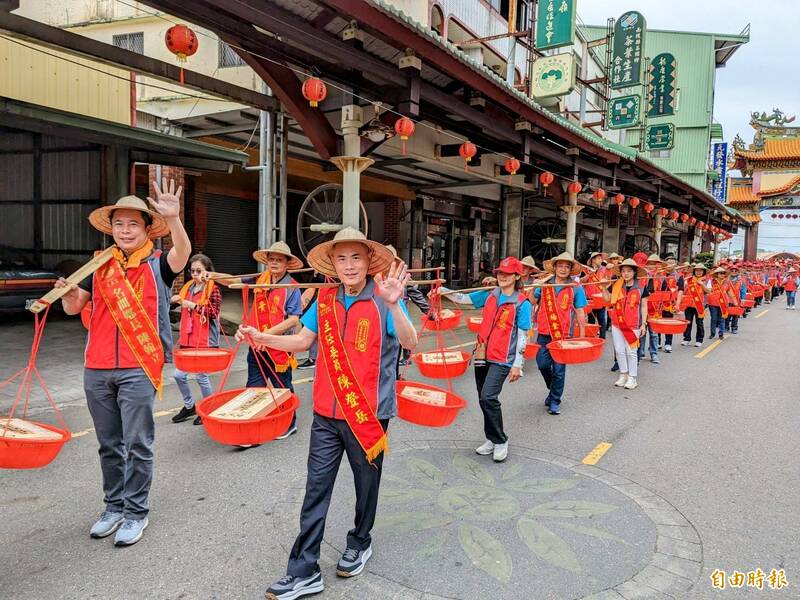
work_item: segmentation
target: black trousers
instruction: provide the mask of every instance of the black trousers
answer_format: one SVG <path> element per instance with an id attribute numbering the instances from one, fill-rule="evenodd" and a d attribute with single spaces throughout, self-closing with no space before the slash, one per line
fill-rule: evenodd
<path id="1" fill-rule="evenodd" d="M 605 339 L 608 326 L 607 312 L 605 308 L 593 310 L 587 314 L 589 323 L 597 323 L 599 326 L 599 334 L 600 338 Z"/>
<path id="2" fill-rule="evenodd" d="M 478 366 L 474 368 L 476 384 L 479 397 L 479 404 L 484 416 L 484 430 L 486 439 L 496 444 L 501 444 L 507 442 L 508 438 L 504 432 L 502 410 L 499 395 L 502 390 L 503 385 L 510 371 L 511 367 L 489 362 L 482 366 Z"/>
<path id="3" fill-rule="evenodd" d="M 300 532 L 291 551 L 288 563 L 287 574 L 306 578 L 319 570 L 320 547 L 323 540 L 326 519 L 336 478 L 338 473 L 342 457 L 346 453 L 354 477 L 356 500 L 354 528 L 349 531 L 347 537 L 347 547 L 362 551 L 371 545 L 370 533 L 375 521 L 384 452 L 370 465 L 361 446 L 345 421 L 324 417 L 315 413 L 311 429 L 306 489 L 300 519 Z M 387 431 L 389 419 L 379 420 L 383 428 Z"/>
<path id="4" fill-rule="evenodd" d="M 704 338 L 704 319 L 699 316 L 695 307 L 689 306 L 684 310 L 685 317 L 688 322 L 686 329 L 683 336 L 683 340 L 689 342 L 692 338 L 692 328 L 693 322 L 696 326 L 696 341 L 702 343 Z"/>

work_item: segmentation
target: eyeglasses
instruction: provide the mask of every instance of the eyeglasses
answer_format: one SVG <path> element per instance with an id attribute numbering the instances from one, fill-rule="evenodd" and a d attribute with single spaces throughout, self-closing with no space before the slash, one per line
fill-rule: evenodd
<path id="1" fill-rule="evenodd" d="M 192 269 L 189 271 L 193 274 L 200 274 L 204 271 L 201 269 Z"/>

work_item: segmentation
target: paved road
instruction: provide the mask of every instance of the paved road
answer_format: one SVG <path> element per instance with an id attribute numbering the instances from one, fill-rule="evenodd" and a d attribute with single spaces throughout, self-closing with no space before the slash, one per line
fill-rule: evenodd
<path id="1" fill-rule="evenodd" d="M 775 303 L 742 322 L 740 335 L 732 336 L 699 358 L 697 349 L 678 347 L 658 365 L 642 364 L 639 390 L 623 392 L 611 386 L 611 347 L 600 362 L 569 368 L 562 416 L 548 416 L 543 406 L 544 387 L 532 362 L 521 382 L 508 386 L 501 397 L 512 448 L 506 465 L 478 464 L 471 449 L 482 440 L 481 416 L 469 374 L 454 382 L 454 389 L 471 402 L 453 426 L 439 430 L 393 421 L 381 508 L 383 528 L 375 532 L 375 556 L 364 576 L 352 581 L 337 580 L 332 571 L 351 518 L 351 477 L 344 467 L 335 493 L 323 555 L 326 598 L 515 598 L 522 588 L 529 598 L 760 598 L 754 588 L 712 590 L 711 572 L 785 569 L 790 587 L 761 593 L 800 599 L 800 527 L 797 381 L 800 316 Z M 90 419 L 80 400 L 79 343 L 72 343 L 75 324 L 55 321 L 47 335 L 60 350 L 43 361 L 44 377 L 63 393 L 65 417 L 76 436 L 49 467 L 38 471 L 0 471 L 0 566 L 0 588 L 6 598 L 198 598 L 260 598 L 265 586 L 284 573 L 287 548 L 296 532 L 298 503 L 302 495 L 310 418 L 310 383 L 300 383 L 299 434 L 287 440 L 244 451 L 218 445 L 190 423 L 173 425 L 168 417 L 179 404 L 175 386 L 168 386 L 158 409 L 155 478 L 150 526 L 143 541 L 130 549 L 114 549 L 109 540 L 91 540 L 86 531 L 101 507 L 100 477 Z M 609 507 L 585 518 L 539 519 L 557 539 L 540 532 L 538 552 L 525 548 L 524 515 L 548 515 L 541 505 L 550 502 Z M 0 327 L 0 344 L 7 349 L 0 375 L 6 376 L 24 364 L 27 326 Z M 454 508 L 451 495 L 464 487 L 466 495 L 480 489 L 493 512 L 478 515 Z M 438 522 L 434 537 L 403 529 L 396 516 L 411 511 Z M 423 460 L 442 472 L 438 488 L 425 487 L 414 470 Z M 593 468 L 579 463 L 601 441 L 613 444 Z M 445 339 L 449 345 L 468 341 L 468 333 L 463 330 Z M 464 538 L 464 531 L 480 542 L 481 558 Z M 516 481 L 536 481 L 540 488 L 513 488 Z M 469 476 L 480 480 L 467 491 Z M 232 380 L 244 381 L 240 370 Z"/>

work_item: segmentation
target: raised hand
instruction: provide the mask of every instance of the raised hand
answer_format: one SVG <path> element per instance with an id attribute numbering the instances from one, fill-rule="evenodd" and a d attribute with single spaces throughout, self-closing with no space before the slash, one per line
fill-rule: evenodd
<path id="1" fill-rule="evenodd" d="M 175 188 L 175 181 L 164 178 L 162 181 L 162 188 L 159 187 L 157 182 L 153 183 L 156 198 L 149 197 L 147 198 L 154 210 L 166 219 L 175 218 L 179 218 L 180 214 L 180 198 L 182 191 L 182 186 L 178 186 L 177 192 Z"/>
<path id="2" fill-rule="evenodd" d="M 381 274 L 375 275 L 376 291 L 388 304 L 396 304 L 404 295 L 406 285 L 410 280 L 411 276 L 407 271 L 407 267 L 405 263 L 401 261 L 391 265 L 385 279 Z"/>

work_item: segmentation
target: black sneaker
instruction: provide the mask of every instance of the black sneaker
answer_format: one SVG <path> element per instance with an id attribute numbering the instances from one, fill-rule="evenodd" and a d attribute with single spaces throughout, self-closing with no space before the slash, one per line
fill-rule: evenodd
<path id="1" fill-rule="evenodd" d="M 404 358 L 401 358 L 398 363 L 400 367 L 403 367 L 408 366 L 409 362 L 408 359 Z"/>
<path id="2" fill-rule="evenodd" d="M 614 372 L 619 371 L 619 366 L 617 362 L 615 361 L 614 365 L 612 366 L 611 371 Z"/>
<path id="3" fill-rule="evenodd" d="M 315 366 L 315 360 L 313 360 L 309 358 L 310 359 L 307 359 L 303 362 L 299 364 L 297 368 L 300 369 L 307 369 L 314 368 Z"/>
<path id="4" fill-rule="evenodd" d="M 361 573 L 372 554 L 371 546 L 366 549 L 361 551 L 351 548 L 347 548 L 343 554 L 337 565 L 337 575 L 341 577 L 352 577 Z"/>
<path id="5" fill-rule="evenodd" d="M 276 440 L 281 440 L 286 439 L 297 432 L 297 426 L 295 425 L 291 425 L 287 431 L 283 434 L 277 437 Z"/>
<path id="6" fill-rule="evenodd" d="M 185 421 L 196 415 L 196 410 L 194 405 L 189 409 L 183 406 L 177 414 L 172 417 L 172 423 L 180 423 Z"/>
<path id="7" fill-rule="evenodd" d="M 201 416 L 197 416 L 193 422 L 193 425 L 197 426 L 202 425 L 202 418 Z"/>
<path id="8" fill-rule="evenodd" d="M 319 571 L 308 577 L 299 577 L 287 575 L 270 586 L 266 591 L 265 596 L 266 600 L 293 600 L 300 597 L 319 593 L 324 590 L 324 586 L 321 574 Z"/>

